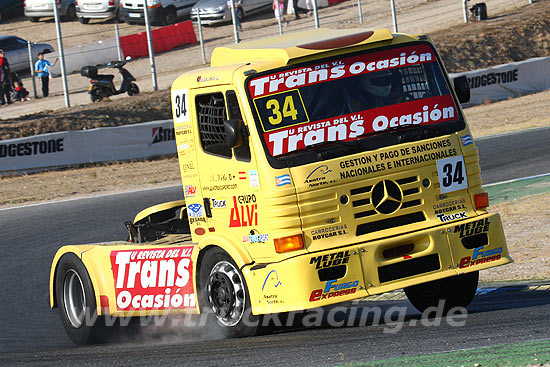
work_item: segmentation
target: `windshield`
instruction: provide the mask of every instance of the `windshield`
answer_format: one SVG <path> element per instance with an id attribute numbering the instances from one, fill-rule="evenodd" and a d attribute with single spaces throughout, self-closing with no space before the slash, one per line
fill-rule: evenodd
<path id="1" fill-rule="evenodd" d="M 421 126 L 426 130 L 428 125 L 436 126 L 459 120 L 459 112 L 432 47 L 425 43 L 397 47 L 345 57 L 335 58 L 290 68 L 248 79 L 248 92 L 255 110 L 255 115 L 265 147 L 272 159 L 296 159 L 296 155 L 310 156 L 316 152 L 343 145 L 334 143 L 357 141 L 348 145 L 355 147 L 363 145 L 365 149 L 377 147 L 367 143 L 369 139 L 380 139 L 380 135 L 387 135 L 392 131 Z M 402 140 L 389 141 L 385 139 L 384 144 L 396 144 Z"/>

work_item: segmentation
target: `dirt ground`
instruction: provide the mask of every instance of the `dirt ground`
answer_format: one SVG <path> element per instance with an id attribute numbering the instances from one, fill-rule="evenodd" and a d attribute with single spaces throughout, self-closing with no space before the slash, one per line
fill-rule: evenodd
<path id="1" fill-rule="evenodd" d="M 486 0 L 489 10 L 490 21 L 462 25 L 454 18 L 434 17 L 434 13 L 459 2 L 444 0 L 397 1 L 401 23 L 400 31 L 429 32 L 439 48 L 449 71 L 469 70 L 532 57 L 550 55 L 550 20 L 546 19 L 550 11 L 550 1 L 542 0 L 526 7 L 527 2 Z M 78 169 L 70 169 L 22 176 L 0 177 L 0 208 L 62 199 L 66 199 L 153 187 L 181 184 L 176 157 L 143 162 L 97 164 Z M 32 114 L 33 108 L 29 104 L 28 113 L 20 117 L 0 120 L 0 140 L 54 131 L 86 129 L 103 126 L 114 126 L 170 118 L 169 93 L 167 89 L 154 93 L 144 93 L 137 97 L 120 99 L 66 109 L 59 109 L 62 105 L 51 106 L 52 110 Z M 511 254 L 516 260 L 515 264 L 482 272 L 482 281 L 496 281 L 550 278 L 550 255 L 545 249 L 550 239 L 550 194 L 543 194 L 493 206 L 491 210 L 501 213 Z M 475 137 L 550 125 L 550 91 L 496 103 L 469 108 L 465 112 Z M 68 36 L 66 47 L 104 38 L 113 27 L 111 23 L 93 22 L 89 25 L 63 23 L 64 34 Z M 23 22 L 24 26 L 14 27 L 21 19 L 0 25 L 0 33 L 16 34 L 37 41 L 53 41 L 51 21 L 42 21 L 37 25 Z M 336 7 L 321 10 L 321 17 L 330 28 L 355 27 L 356 23 L 349 20 L 353 6 L 352 2 L 345 2 Z M 243 38 L 255 33 L 261 34 L 268 25 L 275 31 L 271 14 L 256 16 L 253 21 L 246 22 Z M 377 0 L 370 9 L 367 18 L 370 24 L 391 26 L 387 19 L 387 9 Z M 209 47 L 223 43 L 218 38 L 226 37 L 231 31 L 229 26 L 206 28 L 211 40 Z M 432 23 L 428 29 L 414 29 L 413 25 L 414 15 L 426 14 L 424 23 Z M 191 49 L 176 50 L 172 56 L 163 55 L 168 66 L 170 57 L 182 59 L 182 55 Z M 120 34 L 134 33 L 144 28 L 123 25 Z M 291 23 L 292 30 L 300 29 L 308 19 Z M 198 65 L 196 58 L 187 58 L 186 66 Z M 40 39 L 33 38 L 29 35 L 40 35 Z"/>

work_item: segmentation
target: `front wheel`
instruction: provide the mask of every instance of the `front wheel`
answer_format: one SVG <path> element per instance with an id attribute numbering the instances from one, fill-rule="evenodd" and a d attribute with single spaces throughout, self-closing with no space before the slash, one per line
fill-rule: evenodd
<path id="1" fill-rule="evenodd" d="M 39 19 L 39 17 L 32 17 L 31 16 L 30 21 L 34 23 L 39 22 L 40 17 Z"/>
<path id="2" fill-rule="evenodd" d="M 217 328 L 225 337 L 242 337 L 255 335 L 260 327 L 260 317 L 251 315 L 251 309 L 250 298 L 244 277 L 229 255 L 219 248 L 215 248 L 206 253 L 199 270 L 199 294 L 202 311 L 211 311 L 214 317 L 209 320 L 210 326 Z"/>
<path id="3" fill-rule="evenodd" d="M 138 85 L 134 83 L 131 83 L 129 88 L 128 90 L 128 94 L 129 96 L 138 95 L 140 91 Z"/>
<path id="4" fill-rule="evenodd" d="M 81 345 L 86 344 L 101 343 L 107 341 L 108 332 L 102 317 L 97 317 L 97 307 L 92 283 L 85 267 L 79 258 L 75 254 L 69 253 L 62 256 L 57 265 L 55 285 L 57 305 L 60 310 L 61 318 L 64 327 L 68 335 L 73 342 Z"/>
<path id="5" fill-rule="evenodd" d="M 404 291 L 407 297 L 414 307 L 423 312 L 430 307 L 438 307 L 440 301 L 444 301 L 443 311 L 445 314 L 454 307 L 466 307 L 470 304 L 474 297 L 476 292 L 479 278 L 479 272 L 478 271 L 433 281 L 405 288 Z"/>

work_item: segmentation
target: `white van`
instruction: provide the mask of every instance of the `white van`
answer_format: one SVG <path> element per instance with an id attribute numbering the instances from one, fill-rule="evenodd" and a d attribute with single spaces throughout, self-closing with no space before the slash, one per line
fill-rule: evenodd
<path id="1" fill-rule="evenodd" d="M 24 4 L 24 15 L 30 18 L 31 22 L 38 22 L 41 17 L 54 17 L 54 6 L 53 8 L 54 1 L 57 3 L 58 11 L 59 16 L 66 20 L 71 21 L 76 19 L 76 11 L 75 0 L 31 0 L 26 0 Z"/>
<path id="2" fill-rule="evenodd" d="M 76 0 L 76 14 L 81 24 L 88 24 L 90 19 L 109 19 L 114 18 L 120 21 L 123 21 L 120 11 L 119 0 Z"/>
<path id="3" fill-rule="evenodd" d="M 189 15 L 192 7 L 198 0 L 146 0 L 147 2 L 150 23 L 159 24 L 166 24 L 164 25 L 174 24 L 178 18 Z M 126 22 L 130 24 L 135 23 L 144 23 L 144 0 L 120 0 L 121 9 L 121 13 Z"/>

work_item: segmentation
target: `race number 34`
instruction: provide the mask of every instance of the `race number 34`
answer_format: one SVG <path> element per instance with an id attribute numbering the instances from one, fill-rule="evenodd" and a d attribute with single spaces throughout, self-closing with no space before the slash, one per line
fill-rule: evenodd
<path id="1" fill-rule="evenodd" d="M 189 115 L 188 92 L 187 88 L 184 89 L 172 90 L 172 105 L 174 120 L 175 124 L 189 121 Z"/>
<path id="2" fill-rule="evenodd" d="M 439 160 L 436 162 L 441 193 L 446 193 L 462 189 L 466 189 L 468 187 L 467 176 L 463 156 L 452 157 Z"/>

